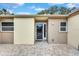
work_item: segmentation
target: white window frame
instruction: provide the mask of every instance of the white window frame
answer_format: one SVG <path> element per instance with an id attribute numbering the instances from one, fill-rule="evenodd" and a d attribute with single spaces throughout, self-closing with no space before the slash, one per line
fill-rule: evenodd
<path id="1" fill-rule="evenodd" d="M 59 23 L 59 32 L 67 32 L 68 31 L 67 27 L 68 29 L 67 22 L 68 21 L 62 21 L 60 22 Z M 61 26 L 61 22 L 66 22 L 66 26 Z M 66 28 L 66 31 L 61 31 L 61 27 L 65 28 L 64 27 Z"/>
<path id="2" fill-rule="evenodd" d="M 14 32 L 14 30 L 12 31 L 3 31 L 2 28 L 3 27 L 15 27 L 13 26 L 2 26 L 2 22 L 4 21 L 0 22 L 1 27 L 0 25 L 0 31 L 2 32 Z M 13 21 L 13 23 L 14 23 L 14 22 Z"/>

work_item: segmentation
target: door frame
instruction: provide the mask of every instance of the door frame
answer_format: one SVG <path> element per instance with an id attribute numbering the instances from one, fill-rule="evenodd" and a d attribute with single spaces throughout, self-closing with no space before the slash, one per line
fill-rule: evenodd
<path id="1" fill-rule="evenodd" d="M 45 22 L 36 22 L 35 25 L 35 33 L 36 39 L 34 40 L 46 40 L 47 38 L 47 23 Z M 42 28 L 43 34 L 42 32 L 43 38 L 44 39 L 37 39 L 37 26 L 36 28 L 37 24 L 43 24 L 43 30 Z M 44 37 L 44 23 L 46 26 L 46 37 Z"/>

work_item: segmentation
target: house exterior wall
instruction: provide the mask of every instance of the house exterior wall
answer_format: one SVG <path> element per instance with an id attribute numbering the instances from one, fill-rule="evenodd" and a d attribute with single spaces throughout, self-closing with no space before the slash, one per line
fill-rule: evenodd
<path id="1" fill-rule="evenodd" d="M 12 32 L 8 32 L 0 31 L 0 43 L 3 44 L 13 44 L 14 38 L 14 33 Z M 13 22 L 13 19 L 0 19 L 0 23 L 3 22 Z M 1 27 L 1 23 L 0 25 Z"/>
<path id="2" fill-rule="evenodd" d="M 14 35 L 13 32 L 0 32 L 0 43 L 3 44 L 13 44 L 14 39 Z"/>
<path id="3" fill-rule="evenodd" d="M 77 15 L 76 15 L 72 17 L 68 18 L 68 44 L 76 48 L 78 48 L 79 44 L 79 14 Z"/>
<path id="4" fill-rule="evenodd" d="M 14 18 L 14 44 L 34 44 L 34 18 Z"/>
<path id="5" fill-rule="evenodd" d="M 59 26 L 60 22 L 65 21 L 67 20 L 63 19 L 48 19 L 48 42 L 51 43 L 55 43 L 60 44 L 58 43 L 64 44 L 62 43 L 67 43 L 67 32 L 59 32 Z"/>

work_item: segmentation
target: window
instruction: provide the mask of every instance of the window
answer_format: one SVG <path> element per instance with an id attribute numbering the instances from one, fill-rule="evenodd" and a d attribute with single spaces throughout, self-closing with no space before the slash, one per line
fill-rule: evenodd
<path id="1" fill-rule="evenodd" d="M 60 22 L 60 26 L 59 31 L 62 32 L 66 32 L 67 30 L 67 22 Z"/>
<path id="2" fill-rule="evenodd" d="M 3 22 L 1 23 L 2 27 L 2 31 L 14 31 L 14 26 L 13 22 Z"/>

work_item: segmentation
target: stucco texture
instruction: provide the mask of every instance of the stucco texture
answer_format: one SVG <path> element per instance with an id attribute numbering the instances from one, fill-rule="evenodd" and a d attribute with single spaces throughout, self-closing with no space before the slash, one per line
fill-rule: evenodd
<path id="1" fill-rule="evenodd" d="M 14 18 L 14 44 L 34 44 L 34 19 L 32 18 Z"/>
<path id="2" fill-rule="evenodd" d="M 79 42 L 79 15 L 75 15 L 75 16 L 69 18 L 68 21 L 68 44 L 74 46 L 72 47 L 78 48 Z"/>
<path id="3" fill-rule="evenodd" d="M 0 44 L 13 44 L 14 38 L 14 32 L 10 32 L 6 31 L 7 32 L 3 31 L 0 31 Z M 0 22 L 12 22 L 15 21 L 11 18 L 7 18 L 9 19 L 3 18 L 5 19 L 0 19 Z M 2 26 L 0 23 L 0 28 Z"/>
<path id="4" fill-rule="evenodd" d="M 60 44 L 61 42 L 61 44 L 65 43 L 66 45 L 67 41 L 67 32 L 59 32 L 59 26 L 60 22 L 65 21 L 67 20 L 64 19 L 48 19 L 48 42 L 51 43 L 55 43 Z"/>

